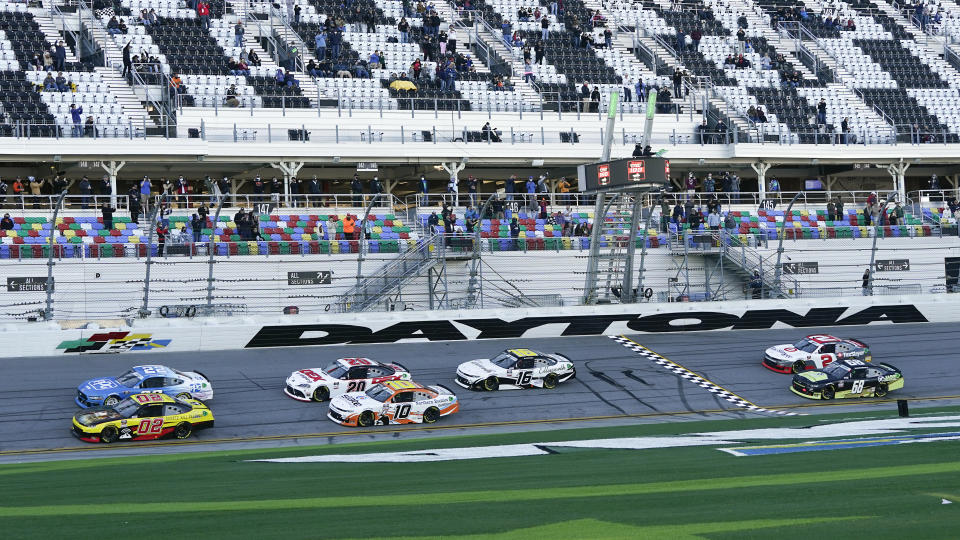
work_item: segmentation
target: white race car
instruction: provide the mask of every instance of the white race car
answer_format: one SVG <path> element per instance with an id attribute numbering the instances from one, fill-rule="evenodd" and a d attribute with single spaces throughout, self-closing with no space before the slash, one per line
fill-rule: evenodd
<path id="1" fill-rule="evenodd" d="M 348 392 L 362 392 L 379 383 L 394 380 L 408 380 L 412 377 L 406 368 L 396 363 L 384 364 L 365 358 L 342 358 L 333 362 L 325 368 L 302 369 L 294 372 L 287 378 L 284 393 L 294 399 L 307 402 L 312 401 L 321 402 Z"/>
<path id="2" fill-rule="evenodd" d="M 327 417 L 340 425 L 366 427 L 376 425 L 420 423 L 434 423 L 441 417 L 453 414 L 459 410 L 459 399 L 448 389 L 442 385 L 422 386 L 414 382 L 405 380 L 394 380 L 375 385 L 365 392 L 345 393 L 331 400 Z"/>
<path id="3" fill-rule="evenodd" d="M 777 345 L 766 349 L 762 363 L 763 367 L 782 373 L 799 373 L 809 370 L 821 369 L 837 360 L 858 360 L 868 362 L 872 361 L 872 354 L 868 345 L 859 340 L 853 339 L 843 339 L 828 335 L 810 335 L 793 344 Z"/>
<path id="4" fill-rule="evenodd" d="M 509 349 L 490 359 L 478 359 L 460 364 L 457 369 L 456 383 L 464 388 L 491 391 L 499 389 L 541 388 L 552 389 L 560 383 L 575 377 L 576 371 L 573 362 L 568 358 L 557 353 L 547 354 L 528 349 Z"/>

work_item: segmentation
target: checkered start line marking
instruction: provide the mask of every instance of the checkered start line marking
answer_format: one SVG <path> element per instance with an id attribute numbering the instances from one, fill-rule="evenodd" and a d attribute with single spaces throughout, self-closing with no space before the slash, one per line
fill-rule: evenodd
<path id="1" fill-rule="evenodd" d="M 752 412 L 765 413 L 787 416 L 797 416 L 797 413 L 760 407 L 721 387 L 639 344 L 622 336 L 607 336 L 625 347 L 650 360 L 671 372 L 703 388 L 717 396 L 739 407 Z"/>

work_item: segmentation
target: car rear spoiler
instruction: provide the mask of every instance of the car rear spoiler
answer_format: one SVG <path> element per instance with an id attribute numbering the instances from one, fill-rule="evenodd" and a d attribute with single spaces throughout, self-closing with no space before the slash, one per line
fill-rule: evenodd
<path id="1" fill-rule="evenodd" d="M 847 338 L 848 340 L 856 342 L 865 347 L 869 348 L 869 345 L 864 340 L 857 338 Z"/>
<path id="2" fill-rule="evenodd" d="M 435 384 L 434 387 L 442 389 L 448 393 L 455 396 L 454 392 L 444 385 L 440 384 Z"/>
<path id="3" fill-rule="evenodd" d="M 885 363 L 882 362 L 877 364 L 878 366 L 882 366 L 898 373 L 902 373 L 900 369 L 892 365 Z"/>
<path id="4" fill-rule="evenodd" d="M 400 362 L 391 362 L 391 366 L 392 365 L 399 368 L 404 371 L 409 373 L 409 369 L 404 366 L 405 365 L 398 363 Z"/>
<path id="5" fill-rule="evenodd" d="M 567 356 L 557 352 L 554 352 L 553 355 L 563 359 L 568 362 L 572 362 L 572 360 L 568 357 Z"/>

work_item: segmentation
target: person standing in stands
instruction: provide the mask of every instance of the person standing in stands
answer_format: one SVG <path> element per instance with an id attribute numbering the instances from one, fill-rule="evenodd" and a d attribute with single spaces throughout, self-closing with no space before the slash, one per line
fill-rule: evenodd
<path id="1" fill-rule="evenodd" d="M 83 176 L 79 183 L 79 190 L 82 197 L 81 202 L 81 209 L 88 209 L 90 205 L 91 198 L 93 191 L 92 186 L 87 176 Z"/>
<path id="2" fill-rule="evenodd" d="M 54 65 L 56 70 L 61 72 L 65 70 L 66 50 L 63 41 L 58 41 L 55 47 L 54 58 Z"/>
<path id="3" fill-rule="evenodd" d="M 294 208 L 298 207 L 298 197 L 301 193 L 301 183 L 296 177 L 292 177 L 289 181 L 290 205 Z"/>
<path id="4" fill-rule="evenodd" d="M 128 41 L 122 50 L 123 60 L 123 66 L 122 77 L 130 76 L 132 64 L 130 47 L 132 42 Z"/>
<path id="5" fill-rule="evenodd" d="M 244 28 L 242 22 L 238 21 L 234 27 L 234 47 L 243 47 Z"/>
<path id="6" fill-rule="evenodd" d="M 351 192 L 353 196 L 353 206 L 359 206 L 363 203 L 361 201 L 363 192 L 362 185 L 358 176 L 359 175 L 355 173 L 351 181 Z"/>
<path id="7" fill-rule="evenodd" d="M 429 187 L 428 182 L 425 177 L 426 176 L 421 173 L 419 183 L 419 189 L 420 197 L 418 203 L 418 205 L 422 206 L 428 204 L 428 199 Z"/>
<path id="8" fill-rule="evenodd" d="M 702 33 L 700 28 L 695 28 L 691 33 L 690 37 L 691 37 L 693 47 L 694 51 L 699 51 L 699 47 L 702 37 Z"/>
<path id="9" fill-rule="evenodd" d="M 862 296 L 872 296 L 872 285 L 870 277 L 870 270 L 869 268 L 864 271 L 862 278 Z"/>
<path id="10" fill-rule="evenodd" d="M 9 213 L 5 213 L 4 216 L 0 222 L 0 230 L 10 230 L 14 229 L 14 222 L 10 217 Z"/>
<path id="11" fill-rule="evenodd" d="M 132 188 L 128 194 L 129 200 L 129 207 L 131 222 L 137 224 L 139 223 L 139 218 L 142 209 L 141 200 L 138 194 L 134 188 Z"/>
<path id="12" fill-rule="evenodd" d="M 143 206 L 145 213 L 149 207 L 152 190 L 152 186 L 149 177 L 145 175 L 140 183 L 140 194 L 141 202 Z"/>
<path id="13" fill-rule="evenodd" d="M 113 230 L 113 213 L 117 210 L 110 206 L 109 202 L 104 202 L 101 208 L 103 227 L 106 230 Z"/>
<path id="14" fill-rule="evenodd" d="M 356 218 L 352 214 L 348 214 L 344 217 L 343 224 L 343 229 L 344 237 L 348 240 L 355 240 L 355 228 Z"/>
<path id="15" fill-rule="evenodd" d="M 750 282 L 750 286 L 752 293 L 752 299 L 762 299 L 762 289 L 763 285 L 761 275 L 760 277 L 759 271 L 754 271 Z"/>
<path id="16" fill-rule="evenodd" d="M 197 5 L 196 11 L 199 18 L 201 22 L 201 26 L 205 31 L 209 31 L 210 25 L 210 9 L 208 5 L 205 0 L 201 0 Z"/>
<path id="17" fill-rule="evenodd" d="M 683 88 L 682 89 L 683 74 L 678 66 L 674 72 L 672 76 L 673 85 L 674 89 L 674 96 L 678 98 L 683 98 L 682 92 Z"/>
<path id="18" fill-rule="evenodd" d="M 541 18 L 541 40 L 545 42 L 549 37 L 549 32 L 550 22 L 548 17 L 545 16 Z"/>
<path id="19" fill-rule="evenodd" d="M 477 203 L 477 199 L 478 181 L 472 174 L 468 178 L 467 183 L 469 202 L 470 206 L 475 206 Z"/>
<path id="20" fill-rule="evenodd" d="M 205 226 L 204 220 L 199 217 L 198 214 L 194 213 L 191 218 L 191 229 L 194 243 L 200 243 L 202 230 Z"/>
<path id="21" fill-rule="evenodd" d="M 516 184 L 517 178 L 515 174 L 508 177 L 505 183 L 505 189 L 506 201 L 511 204 L 514 200 L 514 195 L 516 191 Z"/>
<path id="22" fill-rule="evenodd" d="M 78 137 L 82 135 L 82 121 L 83 107 L 77 107 L 76 104 L 70 104 L 70 112 L 72 120 L 74 125 L 72 133 L 74 137 Z"/>
<path id="23" fill-rule="evenodd" d="M 315 54 L 317 58 L 320 62 L 324 61 L 326 57 L 326 50 L 327 44 L 326 37 L 326 33 L 322 28 L 315 34 Z"/>

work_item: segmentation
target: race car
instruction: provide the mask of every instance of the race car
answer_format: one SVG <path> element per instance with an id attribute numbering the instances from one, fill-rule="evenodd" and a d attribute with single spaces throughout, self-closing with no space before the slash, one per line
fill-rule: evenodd
<path id="1" fill-rule="evenodd" d="M 870 362 L 873 358 L 868 346 L 860 340 L 852 339 L 843 339 L 827 335 L 810 335 L 793 344 L 778 345 L 768 348 L 765 352 L 762 364 L 766 368 L 782 373 L 799 373 L 803 371 L 822 368 L 837 360 L 854 359 Z"/>
<path id="2" fill-rule="evenodd" d="M 509 349 L 490 359 L 477 359 L 460 364 L 457 369 L 455 382 L 464 388 L 491 391 L 502 389 L 540 388 L 553 389 L 560 383 L 575 377 L 576 372 L 573 362 L 568 358 L 557 353 L 548 354 L 528 349 Z"/>
<path id="3" fill-rule="evenodd" d="M 75 401 L 82 408 L 101 406 L 109 407 L 117 404 L 123 399 L 137 393 L 161 393 L 183 399 L 197 399 L 205 401 L 212 399 L 213 389 L 210 380 L 199 371 L 183 372 L 162 365 L 144 365 L 134 367 L 118 377 L 91 379 L 79 385 Z"/>
<path id="4" fill-rule="evenodd" d="M 398 363 L 384 364 L 365 358 L 340 358 L 323 369 L 314 368 L 295 371 L 287 378 L 284 393 L 291 398 L 306 402 L 313 401 L 321 402 L 348 392 L 362 392 L 376 384 L 391 380 L 409 380 L 411 376 L 407 369 Z"/>
<path id="5" fill-rule="evenodd" d="M 164 394 L 154 393 L 136 393 L 112 406 L 87 409 L 76 414 L 73 419 L 72 433 L 82 441 L 110 443 L 120 440 L 150 440 L 164 438 L 186 439 L 195 431 L 202 429 L 213 427 L 214 419 L 212 412 L 204 403 L 195 399 L 177 399 Z"/>
<path id="6" fill-rule="evenodd" d="M 423 386 L 409 380 L 394 380 L 375 385 L 365 392 L 345 393 L 331 400 L 327 417 L 340 425 L 366 427 L 376 425 L 420 423 L 434 423 L 441 417 L 456 413 L 459 409 L 459 399 L 448 389 L 441 385 Z"/>
<path id="7" fill-rule="evenodd" d="M 904 377 L 898 368 L 885 363 L 867 365 L 861 360 L 838 360 L 821 369 L 799 373 L 793 376 L 791 391 L 805 398 L 829 400 L 836 398 L 871 397 L 885 397 L 889 391 L 904 387 Z"/>

